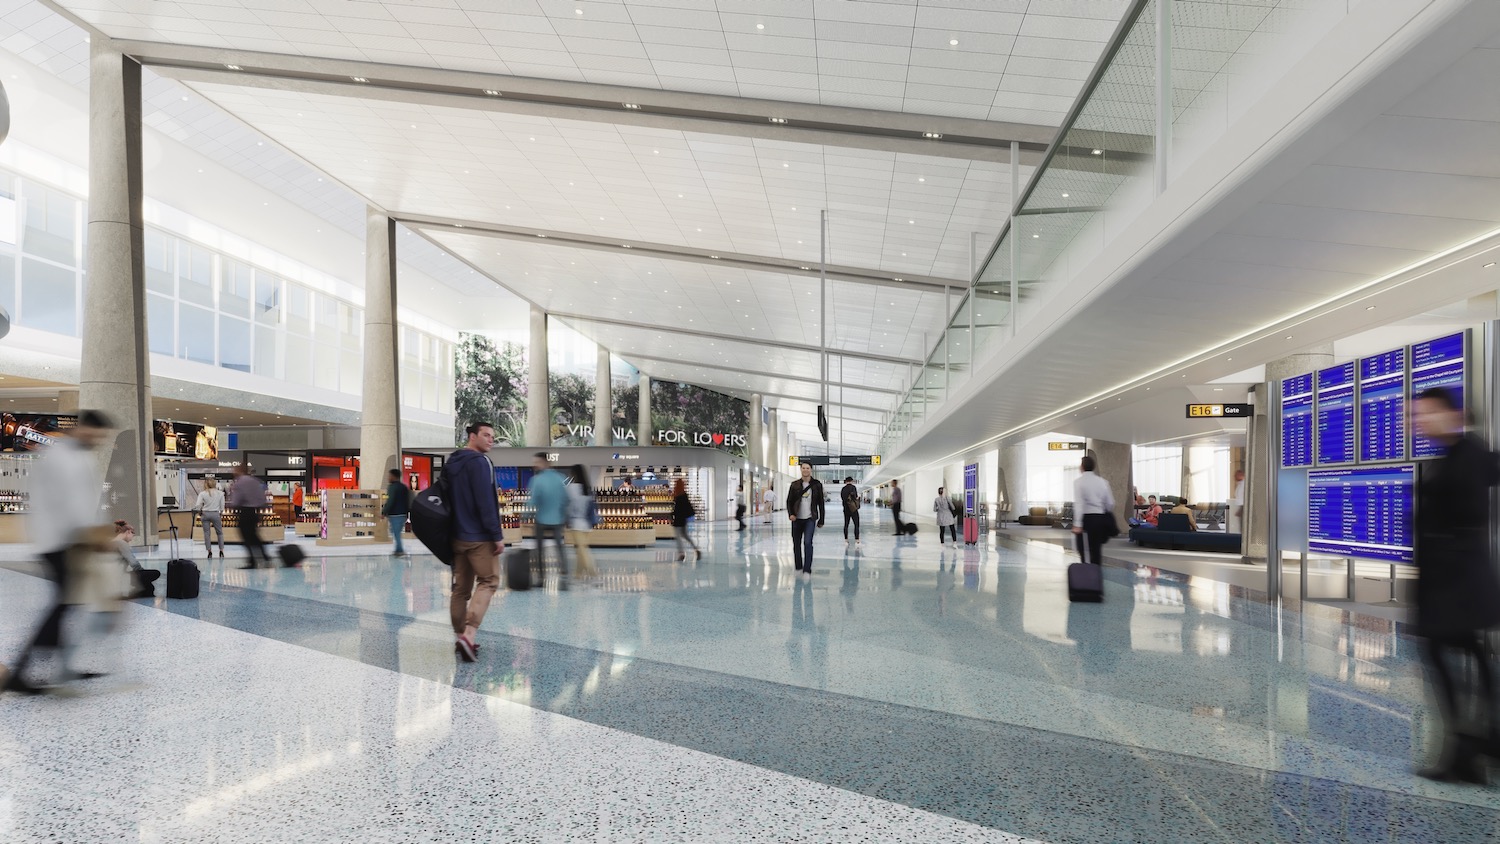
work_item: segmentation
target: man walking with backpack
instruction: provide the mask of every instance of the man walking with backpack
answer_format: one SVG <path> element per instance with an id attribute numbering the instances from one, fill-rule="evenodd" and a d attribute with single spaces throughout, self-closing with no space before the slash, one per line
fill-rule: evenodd
<path id="1" fill-rule="evenodd" d="M 900 518 L 902 503 L 902 491 L 899 486 L 899 481 L 893 479 L 891 483 L 892 488 L 891 490 L 890 505 L 892 514 L 892 518 L 895 525 L 895 535 L 899 537 L 903 534 L 903 525 Z"/>
<path id="2" fill-rule="evenodd" d="M 498 587 L 498 561 L 504 546 L 493 467 L 487 455 L 494 445 L 494 430 L 489 423 L 479 422 L 467 426 L 468 441 L 466 447 L 453 453 L 443 468 L 447 483 L 453 535 L 453 583 L 450 602 L 450 618 L 456 637 L 455 649 L 469 663 L 477 660 L 478 644 L 474 639 Z"/>
<path id="3" fill-rule="evenodd" d="M 844 535 L 847 543 L 849 536 L 849 527 L 852 521 L 854 528 L 854 541 L 857 547 L 860 543 L 860 495 L 852 477 L 846 477 L 840 494 L 844 513 Z"/>
<path id="4" fill-rule="evenodd" d="M 402 480 L 400 471 L 394 468 L 389 470 L 386 501 L 381 514 L 387 519 L 394 542 L 393 556 L 409 556 L 404 548 L 403 535 L 410 511 L 411 490 Z"/>

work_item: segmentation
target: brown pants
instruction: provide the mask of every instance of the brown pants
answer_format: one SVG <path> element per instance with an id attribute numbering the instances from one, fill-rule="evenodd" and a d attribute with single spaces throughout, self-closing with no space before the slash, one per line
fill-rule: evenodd
<path id="1" fill-rule="evenodd" d="M 578 565 L 575 573 L 581 577 L 597 576 L 598 572 L 593 560 L 589 543 L 590 539 L 590 531 L 573 529 L 569 528 L 566 532 L 569 543 L 573 545 L 578 558 Z"/>
<path id="2" fill-rule="evenodd" d="M 466 542 L 454 541 L 453 580 L 450 608 L 451 623 L 457 636 L 480 627 L 498 587 L 498 561 L 493 542 Z"/>

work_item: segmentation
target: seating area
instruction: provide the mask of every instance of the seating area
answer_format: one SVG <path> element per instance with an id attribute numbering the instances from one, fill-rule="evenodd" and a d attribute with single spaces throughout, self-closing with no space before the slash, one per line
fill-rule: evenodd
<path id="1" fill-rule="evenodd" d="M 1028 513 L 1017 518 L 1017 524 L 1028 526 L 1063 528 L 1071 527 L 1073 520 L 1072 503 L 1067 503 L 1058 508 L 1050 508 L 1046 506 L 1033 506 L 1028 509 Z"/>
<path id="2" fill-rule="evenodd" d="M 1159 518 L 1158 527 L 1134 527 L 1129 532 L 1130 541 L 1144 547 L 1227 553 L 1239 553 L 1241 546 L 1241 534 L 1202 530 L 1194 531 L 1189 523 L 1189 516 L 1181 514 L 1164 514 Z"/>

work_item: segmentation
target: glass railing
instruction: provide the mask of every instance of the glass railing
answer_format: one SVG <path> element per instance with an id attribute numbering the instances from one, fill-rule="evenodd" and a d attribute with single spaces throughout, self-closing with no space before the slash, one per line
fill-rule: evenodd
<path id="1" fill-rule="evenodd" d="M 1066 282 L 1074 277 L 1157 196 L 1159 189 L 1199 157 L 1304 54 L 1361 0 L 1133 0 L 1078 98 L 1023 192 L 941 337 L 927 352 L 926 366 L 915 370 L 908 390 L 880 440 L 881 453 L 892 454 L 971 376 L 975 366 L 995 354 Z M 1170 117 L 1164 121 L 1157 114 L 1163 91 L 1170 91 Z M 1159 67 L 1166 84 L 1157 86 Z"/>

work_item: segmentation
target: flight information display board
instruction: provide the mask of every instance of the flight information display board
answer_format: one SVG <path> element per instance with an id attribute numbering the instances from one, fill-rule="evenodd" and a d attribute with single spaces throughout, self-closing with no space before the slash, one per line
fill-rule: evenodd
<path id="1" fill-rule="evenodd" d="M 1466 358 L 1466 331 L 1411 346 L 1411 393 L 1413 397 L 1430 387 L 1445 387 L 1458 399 L 1461 408 L 1465 406 Z M 1442 447 L 1412 430 L 1411 454 L 1413 458 L 1438 457 L 1442 452 Z"/>
<path id="2" fill-rule="evenodd" d="M 1355 462 L 1356 439 L 1355 416 L 1355 364 L 1351 362 L 1320 370 L 1317 374 L 1316 418 L 1317 432 L 1317 465 L 1322 466 L 1351 464 Z"/>
<path id="3" fill-rule="evenodd" d="M 1407 436 L 1406 407 L 1408 393 L 1406 383 L 1406 355 L 1404 348 L 1360 359 L 1358 412 L 1359 456 L 1361 462 L 1376 462 L 1402 460 L 1406 457 Z"/>
<path id="4" fill-rule="evenodd" d="M 1314 451 L 1314 402 L 1313 377 L 1311 373 L 1283 380 L 1281 384 L 1281 467 L 1286 468 L 1306 467 L 1313 465 Z"/>
<path id="5" fill-rule="evenodd" d="M 1415 465 L 1408 464 L 1312 471 L 1308 472 L 1308 551 L 1401 563 L 1414 563 L 1413 524 Z"/>

